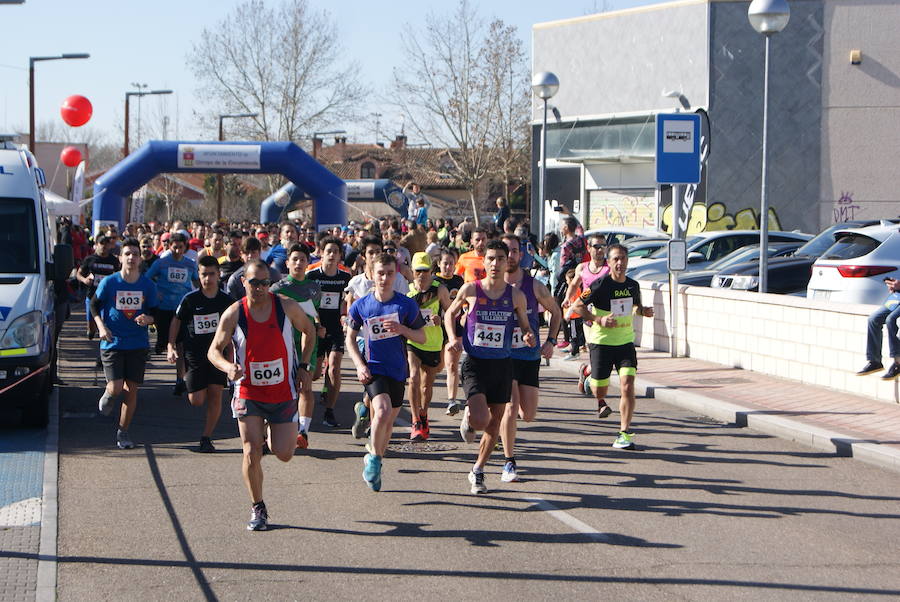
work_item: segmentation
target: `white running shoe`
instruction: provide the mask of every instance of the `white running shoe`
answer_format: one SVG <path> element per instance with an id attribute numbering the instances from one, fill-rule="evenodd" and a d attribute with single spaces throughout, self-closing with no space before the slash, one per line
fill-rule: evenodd
<path id="1" fill-rule="evenodd" d="M 463 410 L 463 415 L 460 426 L 459 431 L 462 438 L 466 443 L 473 443 L 475 439 L 476 434 L 474 430 L 469 427 L 469 408 L 467 407 Z"/>

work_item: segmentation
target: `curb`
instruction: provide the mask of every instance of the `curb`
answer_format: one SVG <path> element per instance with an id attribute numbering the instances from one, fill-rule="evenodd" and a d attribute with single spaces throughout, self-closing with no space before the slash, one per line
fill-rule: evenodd
<path id="1" fill-rule="evenodd" d="M 59 424 L 59 390 L 55 386 L 50 402 L 48 426 L 44 454 L 42 505 L 38 567 L 35 598 L 37 602 L 51 602 L 57 599 L 57 546 L 58 524 L 58 446 Z"/>
<path id="2" fill-rule="evenodd" d="M 765 410 L 753 409 L 691 392 L 683 391 L 644 379 L 639 376 L 635 383 L 635 393 L 637 397 L 647 397 L 741 427 L 748 427 L 754 430 L 843 457 L 851 457 L 860 461 L 900 473 L 900 451 L 881 445 L 876 441 L 861 439 L 842 433 L 818 427 L 785 417 L 768 414 Z M 550 360 L 551 367 L 577 376 L 580 363 L 554 358 Z M 611 383 L 609 388 L 618 392 L 618 387 Z"/>

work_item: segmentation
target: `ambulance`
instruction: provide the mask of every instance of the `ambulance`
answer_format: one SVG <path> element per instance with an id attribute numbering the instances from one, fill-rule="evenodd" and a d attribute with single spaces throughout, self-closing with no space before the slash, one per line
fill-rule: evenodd
<path id="1" fill-rule="evenodd" d="M 12 136 L 0 135 L 0 409 L 5 417 L 17 412 L 22 424 L 29 427 L 43 427 L 48 423 L 50 399 L 56 375 L 58 331 L 68 309 L 65 282 L 73 270 L 73 253 L 70 245 L 56 244 L 44 194 L 45 178 L 33 155 L 24 147 L 14 144 Z"/>

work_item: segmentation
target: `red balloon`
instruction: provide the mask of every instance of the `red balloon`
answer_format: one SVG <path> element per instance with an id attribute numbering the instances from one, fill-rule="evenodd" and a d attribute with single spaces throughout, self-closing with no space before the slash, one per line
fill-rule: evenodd
<path id="1" fill-rule="evenodd" d="M 79 95 L 72 95 L 64 100 L 60 108 L 61 117 L 67 124 L 73 127 L 78 127 L 87 123 L 90 119 L 92 115 L 92 106 L 90 102 L 86 97 Z"/>
<path id="2" fill-rule="evenodd" d="M 61 152 L 60 159 L 63 164 L 68 167 L 76 167 L 82 160 L 82 153 L 77 147 L 71 146 L 66 146 Z"/>

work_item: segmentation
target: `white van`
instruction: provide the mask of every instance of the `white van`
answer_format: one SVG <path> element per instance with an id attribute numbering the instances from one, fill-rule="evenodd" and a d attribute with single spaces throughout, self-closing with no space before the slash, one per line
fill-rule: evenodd
<path id="1" fill-rule="evenodd" d="M 54 245 L 43 190 L 45 179 L 32 154 L 26 148 L 12 144 L 12 136 L 0 136 L 0 407 L 6 414 L 10 409 L 20 411 L 23 425 L 44 427 L 48 420 L 49 401 L 56 373 L 58 331 L 67 310 L 65 281 L 74 267 L 71 245 Z"/>

